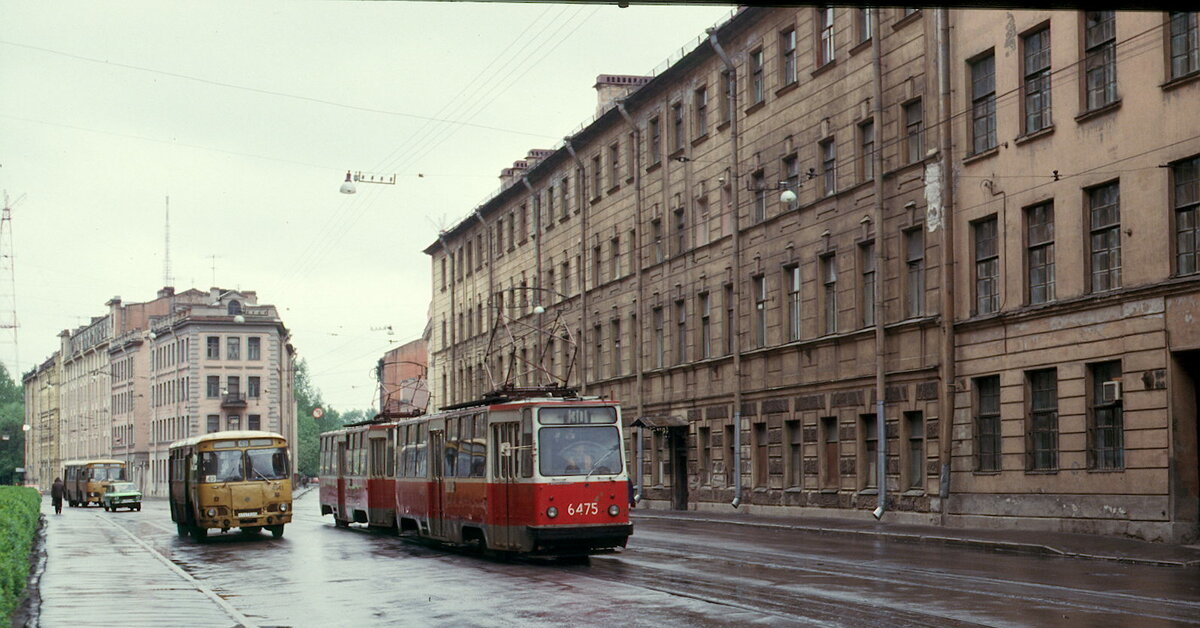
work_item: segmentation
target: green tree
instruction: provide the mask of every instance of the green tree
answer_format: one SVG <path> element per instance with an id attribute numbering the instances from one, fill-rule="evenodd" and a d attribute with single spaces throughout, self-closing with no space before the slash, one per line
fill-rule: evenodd
<path id="1" fill-rule="evenodd" d="M 312 383 L 307 362 L 302 358 L 296 363 L 294 386 L 298 414 L 297 439 L 297 454 L 296 471 L 311 476 L 319 476 L 319 438 L 321 433 L 337 429 L 346 423 L 362 420 L 369 417 L 366 412 L 359 410 L 350 410 L 343 414 L 328 406 L 324 401 L 318 388 Z M 313 417 L 313 409 L 321 407 L 324 414 L 319 420 Z"/>
<path id="2" fill-rule="evenodd" d="M 13 484 L 22 479 L 15 472 L 15 468 L 24 467 L 24 449 L 25 433 L 22 429 L 25 421 L 23 387 L 14 381 L 3 364 L 0 364 L 0 484 Z"/>

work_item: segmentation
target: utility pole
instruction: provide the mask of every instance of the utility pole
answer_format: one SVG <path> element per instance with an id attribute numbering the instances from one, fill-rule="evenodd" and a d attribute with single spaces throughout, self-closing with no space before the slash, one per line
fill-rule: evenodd
<path id="1" fill-rule="evenodd" d="M 0 356 L 14 381 L 20 382 L 21 374 L 19 362 L 18 337 L 19 324 L 16 311 L 14 253 L 13 247 L 11 210 L 13 205 L 20 201 L 22 197 L 11 203 L 5 191 L 3 209 L 0 218 L 0 347 L 3 347 Z"/>

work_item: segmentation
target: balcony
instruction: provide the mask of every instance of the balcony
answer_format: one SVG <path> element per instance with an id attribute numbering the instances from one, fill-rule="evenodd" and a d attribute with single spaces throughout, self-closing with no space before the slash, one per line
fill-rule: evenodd
<path id="1" fill-rule="evenodd" d="M 221 408 L 243 408 L 247 407 L 247 402 L 246 395 L 241 393 L 227 393 L 221 396 Z"/>

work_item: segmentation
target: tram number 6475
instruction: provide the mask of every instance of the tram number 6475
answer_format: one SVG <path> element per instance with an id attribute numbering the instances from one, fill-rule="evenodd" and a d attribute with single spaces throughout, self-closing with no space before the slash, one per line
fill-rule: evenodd
<path id="1" fill-rule="evenodd" d="M 570 504 L 567 509 L 568 515 L 595 515 L 599 513 L 598 505 L 593 502 L 584 502 L 586 503 Z"/>

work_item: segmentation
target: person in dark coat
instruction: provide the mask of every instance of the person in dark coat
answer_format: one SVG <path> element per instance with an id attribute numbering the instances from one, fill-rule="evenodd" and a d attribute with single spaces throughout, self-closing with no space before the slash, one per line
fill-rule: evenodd
<path id="1" fill-rule="evenodd" d="M 62 509 L 63 497 L 65 490 L 64 484 L 61 479 L 56 477 L 53 483 L 51 490 L 52 501 L 56 514 L 61 514 Z"/>

